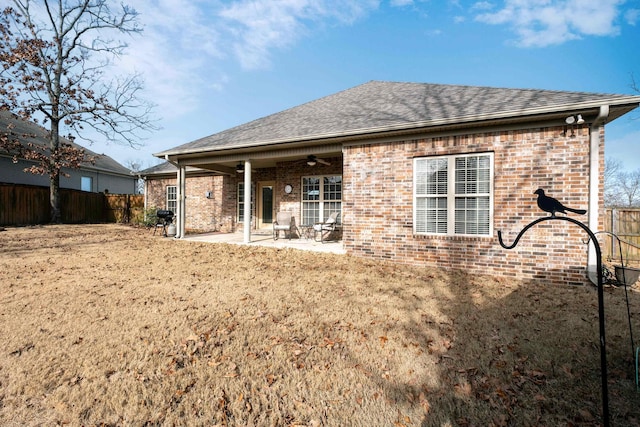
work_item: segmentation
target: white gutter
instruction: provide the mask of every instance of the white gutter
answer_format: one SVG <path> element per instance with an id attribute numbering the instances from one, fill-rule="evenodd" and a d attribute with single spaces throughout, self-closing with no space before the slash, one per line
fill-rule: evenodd
<path id="1" fill-rule="evenodd" d="M 609 105 L 601 105 L 598 115 L 590 126 L 590 151 L 589 194 L 588 225 L 593 234 L 597 232 L 599 224 L 599 201 L 600 179 L 600 146 L 601 148 L 600 132 L 605 123 L 609 115 L 610 109 Z M 598 284 L 597 273 L 597 260 L 594 242 L 590 242 L 588 249 L 588 265 L 587 270 L 589 278 L 593 284 Z"/>

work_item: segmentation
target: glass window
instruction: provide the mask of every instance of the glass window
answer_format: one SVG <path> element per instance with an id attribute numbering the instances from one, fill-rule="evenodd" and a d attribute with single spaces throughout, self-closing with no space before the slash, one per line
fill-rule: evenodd
<path id="1" fill-rule="evenodd" d="M 177 186 L 167 186 L 166 189 L 166 209 L 172 211 L 175 215 L 177 212 Z"/>
<path id="2" fill-rule="evenodd" d="M 93 180 L 92 177 L 82 176 L 81 179 L 81 191 L 91 192 L 93 189 L 92 184 Z"/>
<path id="3" fill-rule="evenodd" d="M 309 225 L 326 220 L 333 212 L 341 212 L 342 188 L 342 175 L 334 176 L 315 176 L 302 178 L 302 223 Z M 340 222 L 340 216 L 337 221 Z"/>
<path id="4" fill-rule="evenodd" d="M 414 160 L 414 233 L 419 234 L 478 235 L 488 236 L 492 235 L 493 201 L 493 153 L 418 158 Z"/>
<path id="5" fill-rule="evenodd" d="M 245 207 L 244 198 L 244 182 L 240 182 L 238 185 L 238 222 L 244 222 L 244 205 Z M 252 184 L 251 195 L 251 212 L 253 212 L 254 206 L 255 193 L 255 189 Z"/>

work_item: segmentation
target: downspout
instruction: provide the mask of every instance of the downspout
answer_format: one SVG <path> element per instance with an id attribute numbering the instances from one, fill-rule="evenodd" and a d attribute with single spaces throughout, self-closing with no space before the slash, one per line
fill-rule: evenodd
<path id="1" fill-rule="evenodd" d="M 601 130 L 605 123 L 609 115 L 610 109 L 608 105 L 601 105 L 598 115 L 590 126 L 590 133 L 589 137 L 590 145 L 589 198 L 588 221 L 589 227 L 594 234 L 598 231 L 599 221 L 600 160 L 600 148 L 602 143 L 600 139 Z M 597 261 L 595 248 L 592 241 L 588 248 L 588 276 L 592 283 L 598 284 L 597 273 Z"/>

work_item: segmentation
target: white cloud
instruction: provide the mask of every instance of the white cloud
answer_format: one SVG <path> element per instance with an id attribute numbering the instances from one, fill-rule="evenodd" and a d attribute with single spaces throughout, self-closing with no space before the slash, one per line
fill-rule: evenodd
<path id="1" fill-rule="evenodd" d="M 495 6 L 491 3 L 486 1 L 475 2 L 471 7 L 471 11 L 478 10 L 489 10 L 493 8 Z"/>
<path id="2" fill-rule="evenodd" d="M 135 9 L 140 13 L 139 20 L 144 29 L 143 34 L 126 39 L 130 46 L 125 55 L 117 59 L 114 65 L 118 74 L 142 73 L 145 83 L 145 97 L 158 105 L 159 116 L 179 117 L 200 109 L 210 93 L 223 90 L 229 79 L 229 60 L 237 61 L 243 69 L 249 70 L 267 67 L 273 50 L 287 48 L 312 31 L 314 26 L 331 25 L 349 25 L 379 6 L 380 0 L 240 0 L 223 2 L 207 0 L 135 0 Z"/>
<path id="3" fill-rule="evenodd" d="M 190 0 L 137 0 L 135 8 L 140 13 L 139 20 L 144 28 L 142 35 L 136 36 L 129 40 L 128 54 L 120 58 L 116 65 L 121 73 L 131 73 L 138 72 L 143 74 L 146 97 L 158 105 L 158 113 L 179 116 L 189 113 L 199 107 L 202 89 L 215 87 L 215 77 L 204 81 L 202 77 L 212 64 L 220 60 L 224 55 L 219 35 L 214 26 L 210 25 L 204 12 L 206 2 Z M 215 73 L 215 69 L 207 74 Z"/>
<path id="4" fill-rule="evenodd" d="M 625 19 L 628 24 L 631 25 L 635 26 L 638 21 L 640 17 L 640 9 L 629 9 L 625 14 Z"/>
<path id="5" fill-rule="evenodd" d="M 232 44 L 234 53 L 238 58 L 243 68 L 248 69 L 262 68 L 268 65 L 271 50 L 285 48 L 291 45 L 309 31 L 309 25 L 314 23 L 333 22 L 340 24 L 349 24 L 378 6 L 379 0 L 368 0 L 364 1 L 352 0 L 283 0 L 279 1 L 265 0 L 241 0 L 233 3 L 222 10 L 219 15 L 223 18 L 227 29 L 233 40 Z"/>
<path id="6" fill-rule="evenodd" d="M 391 6 L 398 7 L 402 7 L 406 6 L 413 5 L 413 0 L 391 0 L 390 2 Z"/>
<path id="7" fill-rule="evenodd" d="M 585 36 L 607 36 L 619 34 L 619 29 L 615 24 L 616 19 L 620 13 L 620 7 L 625 0 L 507 0 L 503 8 L 493 12 L 482 13 L 476 16 L 476 20 L 493 25 L 511 25 L 517 36 L 516 44 L 525 47 L 541 47 L 558 44 Z"/>

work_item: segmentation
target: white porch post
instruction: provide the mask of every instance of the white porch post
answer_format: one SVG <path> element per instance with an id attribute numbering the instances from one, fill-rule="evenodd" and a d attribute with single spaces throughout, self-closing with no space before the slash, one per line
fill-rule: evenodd
<path id="1" fill-rule="evenodd" d="M 251 243 L 251 222 L 252 218 L 251 213 L 251 195 L 252 191 L 251 184 L 251 160 L 246 160 L 244 164 L 244 222 L 243 226 L 244 236 L 244 243 Z"/>
<path id="2" fill-rule="evenodd" d="M 177 196 L 178 200 L 177 207 L 177 231 L 176 238 L 183 238 L 185 235 L 186 209 L 186 167 L 181 165 L 178 167 L 177 192 Z"/>

